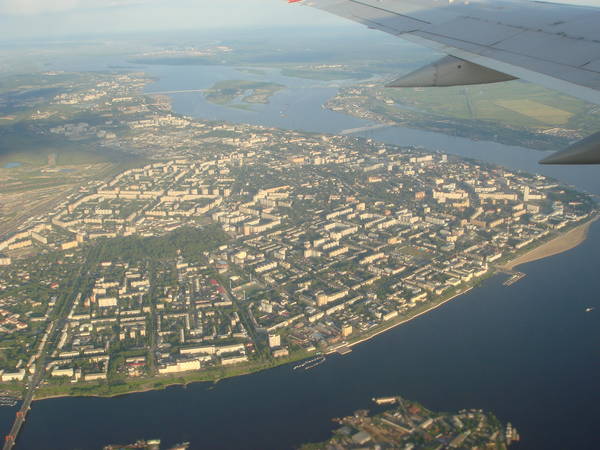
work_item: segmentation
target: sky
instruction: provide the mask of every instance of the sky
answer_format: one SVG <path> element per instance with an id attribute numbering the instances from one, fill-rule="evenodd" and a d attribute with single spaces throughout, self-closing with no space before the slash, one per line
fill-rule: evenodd
<path id="1" fill-rule="evenodd" d="M 287 26 L 327 26 L 342 25 L 347 21 L 312 8 L 287 4 L 286 0 L 0 0 L 0 39 L 19 38 L 58 38 L 64 36 L 91 33 L 98 33 L 201 29 L 214 28 L 266 27 L 274 25 Z M 600 6 L 600 0 L 564 0 L 560 3 L 586 4 Z"/>
<path id="2" fill-rule="evenodd" d="M 185 30 L 203 28 L 216 28 L 263 27 L 275 24 L 282 26 L 305 26 L 343 24 L 344 20 L 317 10 L 295 4 L 290 5 L 284 0 L 0 0 L 0 38 L 53 37 L 85 33 L 130 32 L 160 30 Z"/>

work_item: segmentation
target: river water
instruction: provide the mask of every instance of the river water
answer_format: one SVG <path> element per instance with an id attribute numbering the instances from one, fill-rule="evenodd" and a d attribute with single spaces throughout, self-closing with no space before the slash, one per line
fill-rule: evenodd
<path id="1" fill-rule="evenodd" d="M 193 448 L 228 449 L 287 449 L 308 441 L 326 440 L 334 426 L 330 418 L 351 414 L 355 409 L 372 407 L 371 397 L 400 394 L 436 410 L 453 411 L 465 408 L 482 408 L 493 412 L 504 422 L 511 421 L 520 431 L 523 441 L 515 448 L 534 449 L 598 449 L 597 421 L 600 416 L 599 364 L 600 324 L 600 276 L 600 225 L 595 224 L 585 244 L 557 256 L 522 266 L 528 277 L 509 287 L 502 286 L 503 276 L 495 276 L 476 289 L 415 320 L 358 346 L 348 356 L 330 356 L 323 365 L 309 371 L 293 371 L 287 366 L 214 384 L 202 383 L 110 399 L 90 398 L 63 398 L 35 402 L 18 442 L 19 449 L 97 449 L 108 443 L 131 442 L 141 438 L 161 438 L 165 444 L 191 440 Z M 200 94 L 172 94 L 174 111 L 193 116 L 331 133 L 365 125 L 364 121 L 321 109 L 321 104 L 337 90 L 335 84 L 283 77 L 268 68 L 264 75 L 253 75 L 222 67 L 174 67 L 154 66 L 146 69 L 161 79 L 147 91 L 194 89 L 206 89 L 219 79 L 266 79 L 284 84 L 290 88 L 275 95 L 270 105 L 258 105 L 255 113 L 208 104 Z M 364 136 L 397 144 L 421 146 L 556 177 L 589 192 L 600 194 L 599 169 L 592 167 L 538 167 L 542 152 L 403 128 L 392 128 L 368 132 Z M 0 409 L 0 425 L 8 429 L 14 410 Z M 596 311 L 584 310 L 595 305 Z"/>

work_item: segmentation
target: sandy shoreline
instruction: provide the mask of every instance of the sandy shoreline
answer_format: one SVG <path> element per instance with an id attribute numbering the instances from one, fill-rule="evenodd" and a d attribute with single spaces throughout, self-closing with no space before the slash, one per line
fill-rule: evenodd
<path id="1" fill-rule="evenodd" d="M 599 216 L 596 216 L 588 221 L 563 234 L 562 234 L 524 254 L 499 267 L 504 270 L 512 270 L 516 267 L 523 264 L 546 258 L 565 252 L 578 246 L 584 242 L 587 238 L 588 233 L 592 223 L 598 220 Z"/>
<path id="2" fill-rule="evenodd" d="M 587 238 L 590 227 L 600 216 L 599 215 L 565 233 L 560 234 L 556 237 L 548 242 L 543 244 L 520 256 L 499 267 L 503 270 L 512 270 L 519 265 L 550 257 L 565 252 L 582 244 Z M 472 288 L 470 287 L 435 305 L 413 316 L 399 322 L 391 324 L 375 333 L 364 337 L 355 342 L 337 346 L 333 349 L 327 352 L 327 354 L 335 353 L 339 347 L 351 347 L 367 341 L 396 327 L 411 321 L 429 312 L 442 306 L 448 302 L 470 291 Z"/>

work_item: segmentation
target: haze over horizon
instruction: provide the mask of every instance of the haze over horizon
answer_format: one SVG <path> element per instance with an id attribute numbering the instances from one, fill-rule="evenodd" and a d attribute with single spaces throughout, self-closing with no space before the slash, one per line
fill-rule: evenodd
<path id="1" fill-rule="evenodd" d="M 162 0 L 117 0 L 111 1 L 89 0 L 63 0 L 55 1 L 50 4 L 42 0 L 0 0 L 0 39 L 60 38 L 71 35 L 158 31 L 178 31 L 216 29 L 253 28 L 269 26 L 294 26 L 347 25 L 351 23 L 342 19 L 315 9 L 290 5 L 281 0 L 219 0 L 218 2 L 206 0 L 180 0 L 175 3 Z"/>
<path id="2" fill-rule="evenodd" d="M 345 20 L 312 8 L 289 5 L 283 0 L 179 0 L 175 2 L 163 0 L 54 0 L 50 2 L 46 0 L 0 0 L 0 38 L 7 40 L 12 39 L 59 38 L 71 35 L 158 31 L 178 31 L 198 29 L 220 29 L 265 27 L 274 25 L 279 26 L 309 27 L 316 26 L 358 26 Z M 600 6 L 600 0 L 564 0 L 556 3 L 563 3 Z"/>

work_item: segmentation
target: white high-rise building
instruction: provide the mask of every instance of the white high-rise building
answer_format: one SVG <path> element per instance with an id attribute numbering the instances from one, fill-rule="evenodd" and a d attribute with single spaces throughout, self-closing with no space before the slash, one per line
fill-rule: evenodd
<path id="1" fill-rule="evenodd" d="M 281 345 L 281 339 L 280 335 L 276 334 L 269 334 L 268 339 L 270 348 L 274 348 L 282 346 Z"/>

